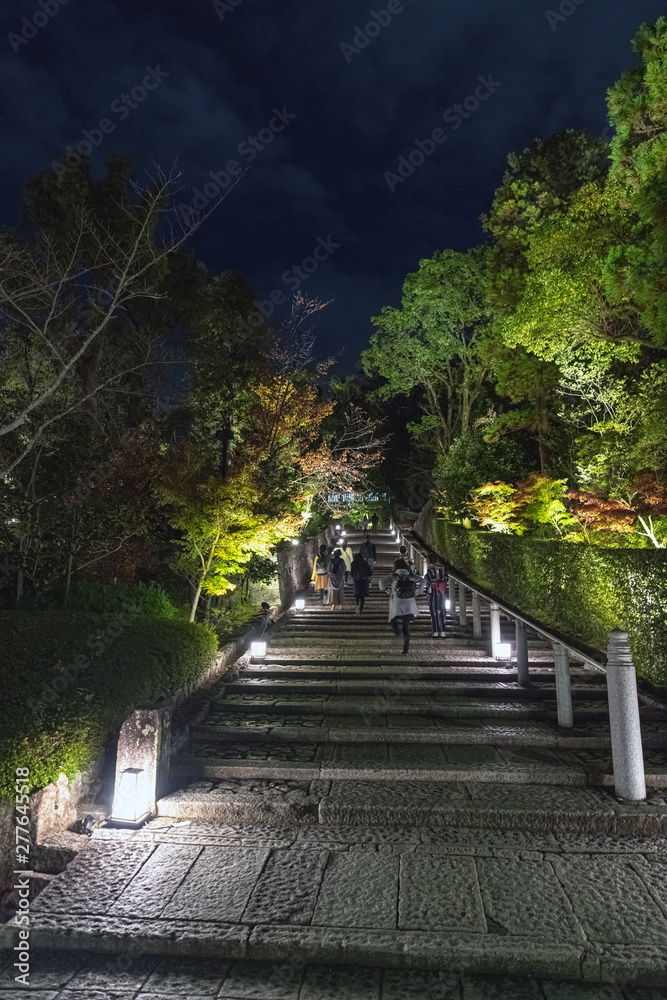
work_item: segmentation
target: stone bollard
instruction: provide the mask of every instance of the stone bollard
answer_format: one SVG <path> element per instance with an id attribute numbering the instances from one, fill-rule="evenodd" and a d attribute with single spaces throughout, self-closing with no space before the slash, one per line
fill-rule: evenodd
<path id="1" fill-rule="evenodd" d="M 616 630 L 609 633 L 606 670 L 611 736 L 614 783 L 617 796 L 630 801 L 643 801 L 646 797 L 645 775 L 636 676 L 627 634 Z"/>
<path id="2" fill-rule="evenodd" d="M 527 638 L 525 623 L 519 619 L 515 619 L 516 654 L 517 664 L 518 684 L 522 686 L 530 686 Z"/>
<path id="3" fill-rule="evenodd" d="M 499 606 L 495 603 L 489 603 L 490 613 L 491 639 L 491 656 L 495 655 L 495 650 L 501 642 L 500 613 Z"/>
<path id="4" fill-rule="evenodd" d="M 143 769 L 145 775 L 147 798 L 147 808 L 150 815 L 154 815 L 156 811 L 156 801 L 167 793 L 169 781 L 169 766 L 171 743 L 171 707 L 156 709 L 135 710 L 121 727 L 118 743 L 115 782 L 115 791 L 118 791 L 121 773 L 129 768 Z"/>
<path id="5" fill-rule="evenodd" d="M 574 724 L 573 717 L 569 654 L 566 648 L 559 643 L 552 643 L 554 655 L 558 726 L 566 728 L 572 728 Z"/>
<path id="6" fill-rule="evenodd" d="M 467 626 L 467 590 L 463 584 L 459 583 L 459 623 L 461 627 L 466 628 Z"/>

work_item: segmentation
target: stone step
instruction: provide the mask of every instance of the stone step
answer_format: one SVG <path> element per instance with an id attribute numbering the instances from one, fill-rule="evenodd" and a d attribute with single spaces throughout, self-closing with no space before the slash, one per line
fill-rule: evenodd
<path id="1" fill-rule="evenodd" d="M 609 725 L 605 723 L 563 729 L 554 721 L 522 721 L 516 722 L 476 719 L 458 724 L 449 719 L 419 715 L 400 715 L 369 710 L 361 715 L 273 713 L 241 713 L 227 710 L 223 707 L 207 716 L 206 721 L 193 727 L 191 732 L 193 741 L 256 741 L 268 738 L 275 742 L 316 742 L 357 743 L 386 742 L 389 737 L 393 743 L 432 743 L 458 745 L 527 746 L 559 747 L 581 749 L 607 749 L 611 746 Z M 664 723 L 643 721 L 642 734 L 644 747 L 667 750 L 667 727 Z"/>
<path id="2" fill-rule="evenodd" d="M 610 751 L 602 749 L 578 750 L 523 747 L 448 745 L 442 743 L 402 743 L 394 741 L 359 743 L 280 742 L 270 737 L 260 742 L 224 742 L 190 743 L 171 759 L 173 777 L 290 779 L 301 780 L 323 780 L 406 781 L 520 783 L 613 786 L 613 771 Z M 667 750 L 649 749 L 644 753 L 647 785 L 653 788 L 667 788 Z"/>
<path id="3" fill-rule="evenodd" d="M 281 831 L 279 836 L 287 838 L 291 829 L 302 828 L 299 837 L 312 837 L 324 842 L 335 840 L 330 828 L 345 829 L 349 837 L 355 829 L 360 842 L 381 838 L 386 844 L 396 837 L 382 831 L 414 829 L 422 840 L 433 838 L 442 844 L 468 840 L 468 848 L 481 845 L 473 829 L 498 839 L 495 846 L 504 847 L 502 831 L 515 838 L 543 834 L 549 837 L 573 836 L 589 838 L 578 848 L 584 853 L 622 853 L 624 846 L 616 837 L 661 837 L 666 839 L 655 842 L 651 850 L 667 852 L 667 807 L 659 794 L 639 806 L 620 802 L 604 787 L 580 787 L 551 784 L 410 782 L 340 781 L 211 779 L 196 781 L 158 800 L 158 816 L 188 823 L 225 824 L 238 827 L 241 838 L 247 825 Z M 173 831 L 173 837 L 188 838 L 188 827 Z M 212 841 L 221 833 L 210 827 Z M 524 840 L 523 850 L 532 846 Z"/>
<path id="4" fill-rule="evenodd" d="M 545 700 L 538 702 L 496 702 L 486 699 L 458 698 L 454 696 L 403 695 L 398 697 L 371 694 L 364 696 L 350 695 L 275 694 L 256 692 L 249 694 L 228 694 L 212 701 L 213 706 L 241 715 L 259 710 L 270 711 L 275 714 L 295 712 L 304 713 L 337 713 L 361 716 L 374 712 L 441 718 L 477 720 L 491 722 L 525 719 L 552 722 L 556 720 L 556 703 Z M 586 721 L 600 722 L 608 719 L 607 703 L 600 700 L 591 702 L 577 701 L 575 717 L 578 725 Z M 642 718 L 663 720 L 662 713 L 642 710 Z"/>
<path id="5" fill-rule="evenodd" d="M 518 683 L 517 669 L 498 666 L 495 662 L 487 663 L 463 660 L 458 663 L 445 660 L 440 662 L 410 663 L 400 662 L 396 665 L 368 663 L 358 664 L 336 661 L 329 664 L 306 662 L 285 665 L 268 657 L 264 660 L 251 659 L 250 664 L 239 669 L 238 678 L 277 677 L 362 678 L 385 677 L 408 680 L 432 677 L 443 680 L 474 681 L 478 683 L 509 682 Z M 605 676 L 591 671 L 572 669 L 570 681 L 574 684 L 586 684 L 596 688 L 606 688 Z M 554 683 L 554 671 L 542 662 L 534 665 L 530 672 L 530 684 Z"/>
<path id="6" fill-rule="evenodd" d="M 358 718 L 342 719 L 335 717 L 324 718 L 319 726 L 294 716 L 257 717 L 241 721 L 232 712 L 222 717 L 215 717 L 203 724 L 192 728 L 191 737 L 194 742 L 264 742 L 268 737 L 272 742 L 299 743 L 362 743 L 385 742 L 390 736 L 392 743 L 403 744 L 474 745 L 566 748 L 581 749 L 608 749 L 611 745 L 608 726 L 598 733 L 577 729 L 558 732 L 555 727 L 531 728 L 527 725 L 484 725 L 480 723 L 477 727 L 458 727 L 449 720 L 438 720 L 441 725 L 419 716 L 409 717 L 410 725 L 400 724 L 388 725 L 392 718 L 377 716 L 363 724 Z M 642 744 L 646 747 L 667 748 L 667 738 L 647 733 Z M 422 729 L 415 722 L 429 722 Z"/>
<path id="7" fill-rule="evenodd" d="M 511 683 L 489 682 L 481 683 L 433 680 L 391 680 L 383 678 L 361 679 L 334 678 L 329 680 L 307 679 L 299 680 L 292 675 L 282 678 L 268 678 L 262 677 L 248 678 L 242 681 L 230 681 L 225 684 L 225 693 L 250 694 L 255 691 L 278 693 L 284 692 L 325 695 L 339 695 L 372 694 L 393 696 L 429 694 L 476 698 L 487 697 L 505 701 L 526 701 L 555 700 L 555 683 L 546 683 L 523 688 Z M 572 684 L 572 696 L 575 703 L 578 699 L 607 701 L 606 688 Z"/>

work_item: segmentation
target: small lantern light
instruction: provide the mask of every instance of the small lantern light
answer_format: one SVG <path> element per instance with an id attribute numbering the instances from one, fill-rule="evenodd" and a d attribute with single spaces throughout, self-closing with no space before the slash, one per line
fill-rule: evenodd
<path id="1" fill-rule="evenodd" d="M 114 798 L 111 821 L 131 826 L 139 826 L 149 817 L 148 800 L 149 796 L 146 772 L 140 768 L 127 768 L 121 772 Z"/>
<path id="2" fill-rule="evenodd" d="M 299 544 L 299 539 L 295 539 L 292 539 L 292 545 L 294 546 L 298 546 Z"/>
<path id="3" fill-rule="evenodd" d="M 447 598 L 445 600 L 445 608 L 446 612 L 451 610 L 451 599 Z"/>
<path id="4" fill-rule="evenodd" d="M 304 610 L 305 608 L 305 599 L 303 598 L 297 598 L 295 601 L 295 606 L 296 610 Z"/>
<path id="5" fill-rule="evenodd" d="M 336 531 L 340 531 L 342 525 L 338 524 L 334 526 Z"/>
<path id="6" fill-rule="evenodd" d="M 505 660 L 509 660 L 511 657 L 511 644 L 500 642 L 493 645 L 493 654 L 496 659 Z"/>
<path id="7" fill-rule="evenodd" d="M 251 644 L 251 655 L 254 657 L 266 657 L 267 645 L 265 641 L 253 641 Z"/>

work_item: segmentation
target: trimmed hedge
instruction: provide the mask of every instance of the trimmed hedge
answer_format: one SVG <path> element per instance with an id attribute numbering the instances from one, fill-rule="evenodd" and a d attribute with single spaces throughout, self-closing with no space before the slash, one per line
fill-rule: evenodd
<path id="1" fill-rule="evenodd" d="M 16 767 L 29 767 L 31 791 L 46 786 L 63 772 L 70 778 L 96 761 L 110 732 L 120 726 L 134 708 L 167 695 L 200 675 L 215 659 L 218 643 L 212 632 L 200 625 L 126 612 L 124 616 L 62 611 L 0 611 L 0 691 L 0 799 L 12 798 Z"/>
<path id="2" fill-rule="evenodd" d="M 608 631 L 617 628 L 629 633 L 636 672 L 656 687 L 667 688 L 667 551 L 611 548 L 553 541 L 546 541 L 468 529 L 437 517 L 418 522 L 416 529 L 439 555 L 471 580 L 540 621 L 601 650 L 606 650 Z"/>

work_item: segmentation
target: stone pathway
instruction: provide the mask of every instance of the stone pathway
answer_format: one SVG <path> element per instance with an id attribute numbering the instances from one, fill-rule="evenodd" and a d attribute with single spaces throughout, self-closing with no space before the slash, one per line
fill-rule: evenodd
<path id="1" fill-rule="evenodd" d="M 488 657 L 486 635 L 478 642 L 452 623 L 446 640 L 429 638 L 428 617 L 419 616 L 410 654 L 404 658 L 386 623 L 386 598 L 375 591 L 363 616 L 322 610 L 310 595 L 307 608 L 270 636 L 266 659 L 240 661 L 234 673 L 210 692 L 210 711 L 172 761 L 177 789 L 159 802 L 159 815 L 138 832 L 98 829 L 88 847 L 33 902 L 32 944 L 43 962 L 58 962 L 58 980 L 42 979 L 45 997 L 242 997 L 252 1000 L 459 998 L 652 1000 L 667 993 L 667 894 L 667 724 L 660 711 L 643 706 L 642 717 L 650 797 L 644 805 L 621 803 L 613 796 L 604 675 L 573 663 L 575 729 L 557 727 L 552 654 L 536 637 L 530 644 L 532 685 L 519 689 L 515 670 Z M 387 566 L 396 549 L 384 535 L 380 558 Z M 13 945 L 12 928 L 0 929 L 0 943 Z"/>

